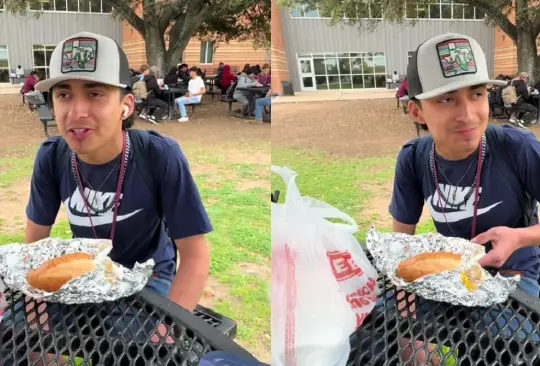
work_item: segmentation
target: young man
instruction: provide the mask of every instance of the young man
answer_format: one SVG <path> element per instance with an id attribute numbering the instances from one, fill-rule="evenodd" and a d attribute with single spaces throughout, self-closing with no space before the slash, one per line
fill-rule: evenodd
<path id="1" fill-rule="evenodd" d="M 209 266 L 209 254 L 204 235 L 211 231 L 211 225 L 185 157 L 177 143 L 172 139 L 144 131 L 127 131 L 133 124 L 134 99 L 130 91 L 131 81 L 126 55 L 113 39 L 83 31 L 61 42 L 51 56 L 50 67 L 51 78 L 36 84 L 36 90 L 50 91 L 54 112 L 61 137 L 53 137 L 41 145 L 36 156 L 27 211 L 25 243 L 31 243 L 49 236 L 61 204 L 65 207 L 73 236 L 81 238 L 109 238 L 113 240 L 113 248 L 110 254 L 112 260 L 130 268 L 137 262 L 143 262 L 151 258 L 155 261 L 154 273 L 147 283 L 148 288 L 192 312 L 198 302 L 207 278 Z M 84 51 L 89 56 L 85 58 L 74 58 L 78 51 Z M 48 304 L 49 316 L 60 306 Z M 181 259 L 176 271 L 176 257 L 177 249 Z"/>
<path id="2" fill-rule="evenodd" d="M 180 117 L 177 122 L 189 122 L 185 106 L 192 104 L 201 104 L 202 96 L 206 93 L 206 89 L 204 81 L 200 75 L 200 70 L 196 67 L 192 67 L 190 70 L 190 80 L 188 86 L 188 91 L 185 96 L 180 97 L 175 100 L 175 104 L 179 111 Z"/>
<path id="3" fill-rule="evenodd" d="M 484 53 L 475 39 L 459 34 L 447 34 L 427 40 L 418 47 L 408 66 L 409 111 L 414 120 L 428 129 L 431 135 L 414 140 L 403 147 L 397 159 L 393 194 L 389 210 L 393 218 L 393 231 L 414 235 L 426 201 L 437 231 L 445 236 L 465 238 L 486 246 L 488 253 L 479 261 L 482 266 L 495 268 L 504 276 L 522 275 L 517 287 L 531 296 L 538 297 L 540 289 L 538 282 L 540 267 L 540 227 L 537 219 L 536 202 L 540 197 L 540 188 L 537 181 L 540 174 L 540 143 L 526 132 L 515 129 L 488 126 L 489 103 L 486 84 L 505 85 L 502 80 L 490 80 Z M 516 329 L 518 314 L 479 311 L 471 314 L 485 326 L 495 323 L 501 327 L 509 325 L 501 334 L 506 335 L 510 329 Z M 416 317 L 435 316 L 432 302 L 417 298 Z M 524 333 L 533 334 L 533 325 L 521 318 Z M 535 332 L 531 338 L 540 341 L 539 335 Z"/>
<path id="4" fill-rule="evenodd" d="M 269 90 L 266 95 L 265 97 L 256 99 L 255 104 L 255 120 L 258 124 L 263 122 L 263 108 L 266 106 L 271 106 L 271 102 L 272 92 L 273 91 Z"/>
<path id="5" fill-rule="evenodd" d="M 525 120 L 532 124 L 537 123 L 537 115 L 538 111 L 536 107 L 531 103 L 531 97 L 530 93 L 531 89 L 529 86 L 529 75 L 525 72 L 521 72 L 517 78 L 511 82 L 511 85 L 515 87 L 517 97 L 517 101 L 513 109 L 517 113 L 523 115 L 518 119 L 513 116 L 510 118 L 510 122 L 518 125 L 523 128 L 525 127 L 520 121 Z"/>
<path id="6" fill-rule="evenodd" d="M 250 106 L 249 92 L 245 90 L 241 90 L 241 88 L 246 88 L 256 86 L 262 86 L 257 80 L 257 73 L 255 67 L 249 67 L 246 71 L 246 68 L 238 77 L 238 83 L 235 90 L 233 94 L 233 98 L 242 105 L 241 112 L 241 117 L 247 117 L 249 112 Z M 254 104 L 251 112 L 253 113 L 254 109 Z"/>

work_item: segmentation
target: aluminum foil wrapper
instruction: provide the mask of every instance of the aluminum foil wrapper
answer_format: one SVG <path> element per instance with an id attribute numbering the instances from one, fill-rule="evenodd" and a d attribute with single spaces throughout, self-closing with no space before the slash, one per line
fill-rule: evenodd
<path id="1" fill-rule="evenodd" d="M 426 299 L 458 305 L 477 307 L 487 307 L 506 301 L 510 293 L 515 290 L 520 277 L 516 276 L 507 278 L 500 275 L 492 276 L 485 270 L 481 269 L 484 280 L 476 290 L 468 290 L 463 283 L 461 275 L 463 270 L 473 265 L 477 266 L 478 259 L 485 255 L 485 247 L 461 238 L 445 237 L 437 233 L 417 235 L 412 236 L 400 233 L 379 233 L 372 227 L 366 235 L 366 244 L 374 259 L 374 264 L 378 270 L 388 277 L 394 285 L 402 288 L 408 292 L 416 294 Z M 456 269 L 422 277 L 411 283 L 406 282 L 395 274 L 398 265 L 402 261 L 423 253 L 441 251 L 454 253 L 462 256 L 462 265 Z"/>
<path id="2" fill-rule="evenodd" d="M 136 263 L 133 269 L 129 269 L 111 261 L 108 255 L 112 248 L 111 240 L 89 239 L 73 239 L 67 240 L 48 238 L 31 244 L 12 244 L 0 246 L 0 274 L 7 286 L 28 296 L 50 302 L 55 302 L 67 304 L 100 303 L 106 301 L 112 301 L 129 296 L 142 290 L 152 274 L 154 263 L 153 258 L 142 264 Z M 70 253 L 85 253 L 91 255 L 96 266 L 95 270 L 72 280 L 67 283 L 55 293 L 50 293 L 31 287 L 26 280 L 27 274 L 49 260 Z"/>

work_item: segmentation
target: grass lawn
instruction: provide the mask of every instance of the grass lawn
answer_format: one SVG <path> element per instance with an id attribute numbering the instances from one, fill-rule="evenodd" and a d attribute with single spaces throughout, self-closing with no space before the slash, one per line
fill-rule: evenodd
<path id="1" fill-rule="evenodd" d="M 387 189 L 388 184 L 393 180 L 395 161 L 395 156 L 385 156 L 362 159 L 338 159 L 321 151 L 309 150 L 296 150 L 273 145 L 272 150 L 272 165 L 287 166 L 298 174 L 296 181 L 302 195 L 309 196 L 332 205 L 355 219 L 360 227 L 356 236 L 360 243 L 365 242 L 365 234 L 371 224 L 379 218 L 377 214 L 365 214 L 371 204 L 370 199 L 380 190 Z M 280 177 L 272 173 L 272 191 L 277 189 L 281 191 L 280 202 L 285 200 L 285 186 Z M 417 225 L 417 233 L 434 232 L 434 225 L 430 219 Z M 391 222 L 389 219 L 386 225 L 377 225 L 377 230 L 387 231 L 391 230 Z M 384 203 L 387 207 L 390 201 Z"/>
<path id="2" fill-rule="evenodd" d="M 240 154 L 249 157 L 268 152 L 268 158 L 263 161 L 251 161 L 245 158 L 241 160 L 222 153 L 219 145 L 208 146 L 197 143 L 182 143 L 182 148 L 188 158 L 213 225 L 214 230 L 208 237 L 211 254 L 210 277 L 219 288 L 211 306 L 214 310 L 231 318 L 238 322 L 238 332 L 237 341 L 250 352 L 254 352 L 257 357 L 269 358 L 270 348 L 270 316 L 269 291 L 270 255 L 270 208 L 268 196 L 269 178 L 270 144 L 268 140 L 257 143 L 240 143 L 231 147 L 230 143 L 225 148 L 229 151 L 233 149 L 236 157 Z M 16 184 L 27 184 L 31 174 L 34 151 L 21 151 L 8 158 L 0 158 L 0 190 L 7 191 Z M 10 234 L 2 233 L 2 217 L 0 217 L 0 244 L 23 242 L 23 233 Z M 56 237 L 71 238 L 68 221 L 59 221 L 54 227 L 52 235 Z M 24 216 L 25 201 L 20 203 L 21 210 L 13 215 Z"/>

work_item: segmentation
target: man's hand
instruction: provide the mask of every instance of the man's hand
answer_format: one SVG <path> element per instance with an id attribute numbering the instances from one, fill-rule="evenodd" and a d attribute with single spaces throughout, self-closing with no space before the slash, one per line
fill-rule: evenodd
<path id="1" fill-rule="evenodd" d="M 479 264 L 483 267 L 493 267 L 498 268 L 505 263 L 513 252 L 521 247 L 521 236 L 519 230 L 501 226 L 493 228 L 477 236 L 471 240 L 474 243 L 482 245 L 491 242 L 492 246 L 492 250 L 479 260 Z"/>

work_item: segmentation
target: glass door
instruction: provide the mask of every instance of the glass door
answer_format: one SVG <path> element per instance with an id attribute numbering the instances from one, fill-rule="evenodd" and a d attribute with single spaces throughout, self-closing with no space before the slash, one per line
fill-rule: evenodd
<path id="1" fill-rule="evenodd" d="M 313 61 L 312 57 L 307 57 L 298 57 L 298 67 L 300 79 L 300 87 L 301 91 L 316 91 L 315 83 L 314 68 Z"/>

